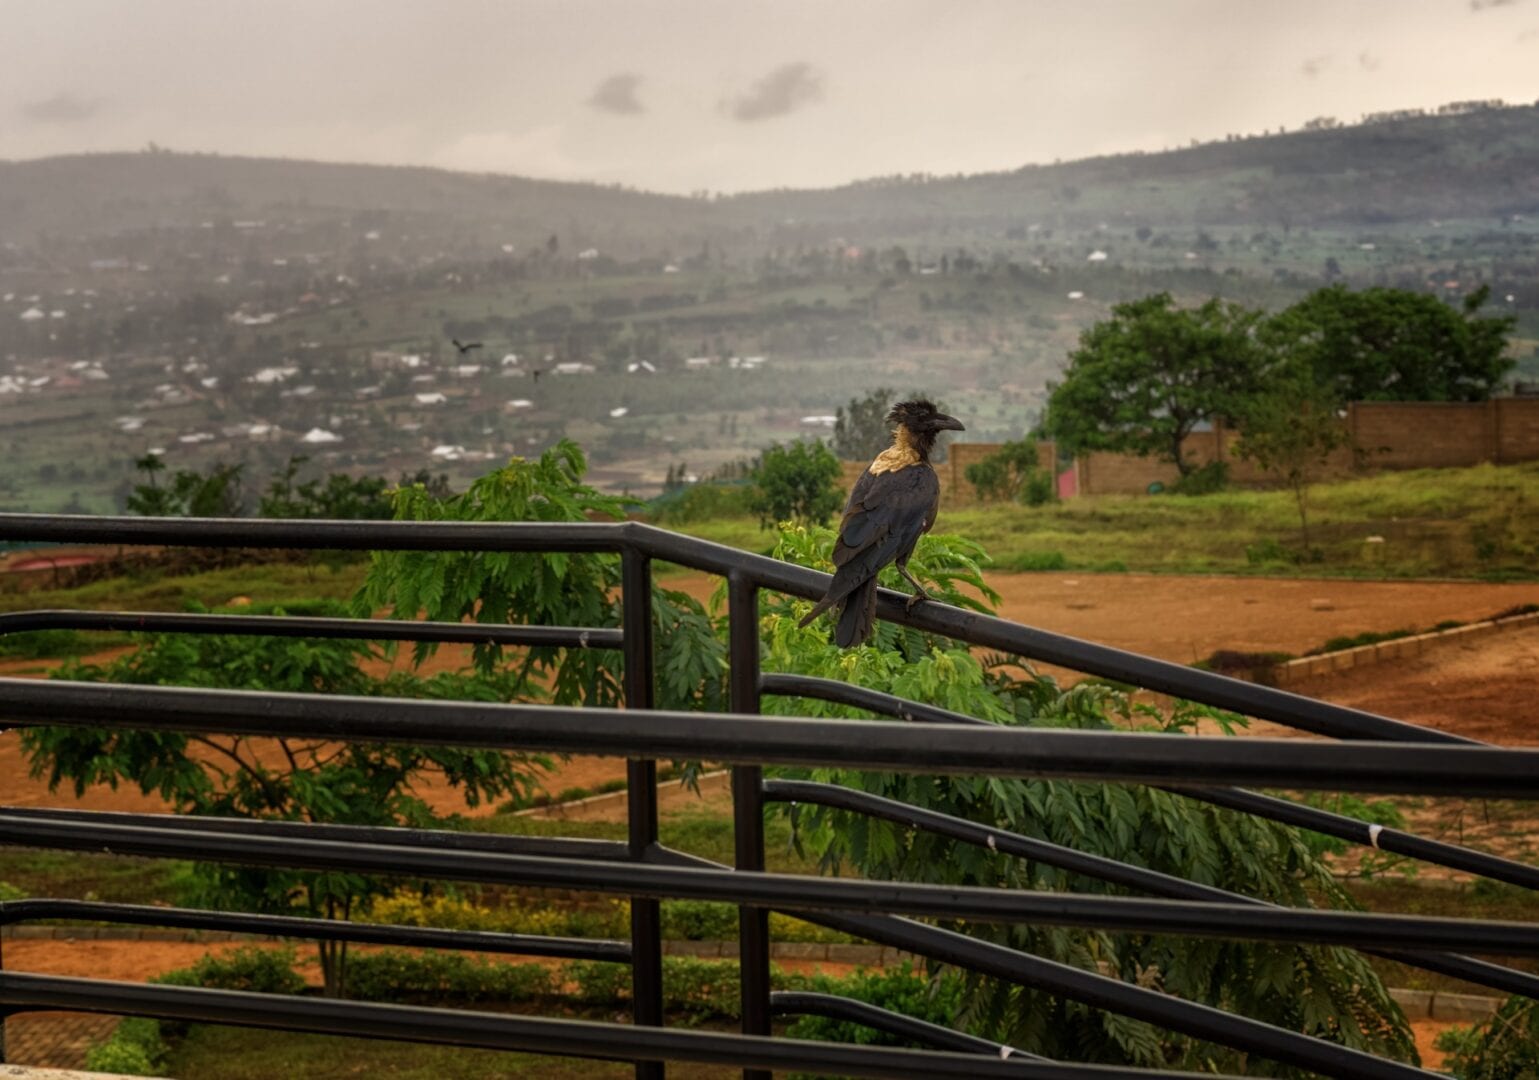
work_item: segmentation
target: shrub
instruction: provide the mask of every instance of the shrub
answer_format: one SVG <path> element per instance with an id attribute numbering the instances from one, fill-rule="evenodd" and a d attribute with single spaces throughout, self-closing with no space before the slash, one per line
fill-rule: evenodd
<path id="1" fill-rule="evenodd" d="M 1228 466 L 1226 462 L 1215 461 L 1195 468 L 1177 479 L 1169 488 L 1173 493 L 1185 495 L 1204 495 L 1216 493 L 1224 488 L 1228 481 Z"/>
<path id="2" fill-rule="evenodd" d="M 960 975 L 948 974 L 932 979 L 914 971 L 909 962 L 898 968 L 874 972 L 861 969 L 841 981 L 819 977 L 813 978 L 811 989 L 848 997 L 914 1018 L 950 1027 L 954 1026 L 962 1006 L 964 983 Z M 802 1016 L 787 1031 L 788 1037 L 864 1045 L 910 1045 L 907 1040 L 855 1023 L 818 1016 Z"/>
<path id="3" fill-rule="evenodd" d="M 0 881 L 0 902 L 20 900 L 27 898 L 26 891 L 5 881 Z"/>
<path id="4" fill-rule="evenodd" d="M 91 651 L 91 643 L 78 631 L 63 629 L 20 632 L 0 637 L 0 658 L 29 659 L 43 659 L 78 656 Z"/>
<path id="5" fill-rule="evenodd" d="M 1021 501 L 1032 506 L 1039 506 L 1051 500 L 1057 494 L 1053 476 L 1039 466 L 1038 448 L 1034 440 L 1024 439 L 1003 444 L 996 452 L 965 468 L 965 478 L 972 484 L 982 501 Z"/>
<path id="6" fill-rule="evenodd" d="M 765 529 L 787 520 L 825 524 L 840 507 L 843 500 L 837 487 L 843 470 L 837 457 L 820 441 L 798 440 L 785 445 L 774 443 L 763 452 L 753 474 L 751 505 Z"/>
<path id="7" fill-rule="evenodd" d="M 1470 1028 L 1455 1028 L 1440 1035 L 1434 1045 L 1449 1054 L 1444 1067 L 1460 1080 L 1533 1080 L 1539 1076 L 1539 1002 L 1513 995 L 1490 1018 Z"/>
<path id="8" fill-rule="evenodd" d="M 681 900 L 664 902 L 661 909 L 663 934 L 667 938 L 677 940 L 725 940 L 735 937 L 738 931 L 738 915 L 735 906 L 725 903 Z"/>
<path id="9" fill-rule="evenodd" d="M 221 956 L 205 955 L 190 968 L 169 972 L 151 981 L 168 985 L 187 986 L 270 994 L 298 994 L 305 988 L 305 981 L 294 970 L 296 955 L 292 948 L 272 949 L 251 946 L 241 948 Z"/>
<path id="10" fill-rule="evenodd" d="M 388 949 L 352 956 L 349 961 L 349 994 L 358 1000 L 434 1004 L 451 1000 L 463 1004 L 483 1001 L 524 1002 L 553 996 L 557 987 L 550 969 L 534 963 L 511 964 L 453 953 L 430 951 L 414 953 Z"/>
<path id="11" fill-rule="evenodd" d="M 122 1020 L 108 1040 L 90 1049 L 85 1058 L 84 1067 L 88 1072 L 138 1076 L 158 1076 L 168 1048 L 163 1038 L 160 1022 L 147 1018 L 129 1017 Z"/>
<path id="12" fill-rule="evenodd" d="M 423 895 L 418 890 L 402 889 L 393 894 L 374 900 L 368 915 L 373 921 L 396 925 L 558 936 L 601 937 L 623 938 L 629 935 L 629 906 L 625 900 L 612 900 L 581 908 L 545 906 L 536 907 L 518 903 L 492 907 L 458 895 Z"/>

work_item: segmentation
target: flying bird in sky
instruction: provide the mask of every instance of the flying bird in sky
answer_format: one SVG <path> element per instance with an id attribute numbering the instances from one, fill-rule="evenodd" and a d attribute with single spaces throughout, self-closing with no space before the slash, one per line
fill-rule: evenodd
<path id="1" fill-rule="evenodd" d="M 832 557 L 836 570 L 828 591 L 800 623 L 804 627 L 828 608 L 840 606 L 834 641 L 845 649 L 868 641 L 874 632 L 878 573 L 885 565 L 895 564 L 899 572 L 917 590 L 907 603 L 908 608 L 930 597 L 905 567 L 920 537 L 933 527 L 939 503 L 939 480 L 928 459 L 940 431 L 964 430 L 963 425 L 928 401 L 918 400 L 896 403 L 886 418 L 895 425 L 893 445 L 878 455 L 853 487 L 846 507 Z"/>
<path id="2" fill-rule="evenodd" d="M 461 357 L 465 356 L 472 350 L 484 347 L 481 342 L 476 342 L 462 343 L 456 339 L 451 339 L 452 344 L 456 347 Z"/>

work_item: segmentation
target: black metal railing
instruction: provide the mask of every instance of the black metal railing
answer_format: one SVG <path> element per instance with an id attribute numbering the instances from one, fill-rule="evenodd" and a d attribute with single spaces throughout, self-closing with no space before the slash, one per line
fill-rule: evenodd
<path id="1" fill-rule="evenodd" d="M 0 903 L 0 923 L 69 919 L 630 963 L 633 975 L 633 1024 L 625 1025 L 274 996 L 63 978 L 0 969 L 0 1015 L 34 1009 L 71 1009 L 632 1061 L 639 1077 L 661 1077 L 665 1060 L 731 1064 L 758 1078 L 777 1068 L 882 1077 L 1131 1076 L 1137 1071 L 1051 1062 L 972 1036 L 828 994 L 770 993 L 769 911 L 778 909 L 859 937 L 1332 1077 L 1428 1076 L 1412 1067 L 944 929 L 911 916 L 1344 945 L 1500 990 L 1539 998 L 1539 976 L 1455 952 L 1539 956 L 1539 924 L 1288 909 L 1132 865 L 830 784 L 763 778 L 764 764 L 833 765 L 930 774 L 980 774 L 1153 784 L 1189 797 L 1522 887 L 1539 889 L 1539 868 L 1231 785 L 1534 799 L 1539 793 L 1539 751 L 1506 749 L 931 602 L 907 610 L 903 594 L 881 592 L 879 617 L 976 645 L 1117 680 L 1344 741 L 1203 738 L 1001 727 L 944 709 L 829 680 L 760 671 L 758 595 L 764 589 L 815 599 L 828 579 L 817 572 L 636 523 L 486 524 L 184 520 L 0 515 L 0 540 L 307 549 L 609 552 L 621 558 L 622 627 L 615 629 L 129 612 L 37 611 L 0 615 L 0 634 L 62 628 L 562 646 L 622 650 L 626 709 L 616 711 L 0 679 L 0 726 L 45 724 L 437 744 L 626 756 L 629 833 L 623 842 L 0 806 L 0 844 L 573 889 L 630 897 L 630 941 L 600 941 L 44 899 Z M 833 879 L 764 872 L 764 808 L 785 801 L 821 804 L 876 817 L 1145 893 L 1127 897 Z M 728 605 L 729 713 L 682 713 L 655 709 L 651 615 L 652 558 L 726 577 Z M 659 899 L 725 900 L 739 907 L 742 1035 L 665 1028 Z M 667 848 L 658 841 L 657 757 L 713 760 L 732 766 L 735 858 L 731 868 Z M 898 1035 L 924 1049 L 874 1048 L 772 1038 L 772 1017 L 810 1013 L 850 1020 Z M 859 723 L 758 716 L 763 694 L 830 701 L 895 719 Z"/>

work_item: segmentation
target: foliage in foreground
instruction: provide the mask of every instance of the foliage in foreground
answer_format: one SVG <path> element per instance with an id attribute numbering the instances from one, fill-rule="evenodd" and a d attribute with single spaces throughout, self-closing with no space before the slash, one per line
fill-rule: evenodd
<path id="1" fill-rule="evenodd" d="M 1449 1053 L 1443 1067 L 1460 1080 L 1539 1080 L 1539 1001 L 1513 995 L 1490 1018 L 1470 1028 L 1456 1028 L 1439 1035 L 1436 1047 Z"/>
<path id="2" fill-rule="evenodd" d="M 871 793 L 1292 907 L 1354 907 L 1325 864 L 1293 829 L 1145 787 L 1051 781 L 915 776 L 826 768 L 782 771 Z M 1362 956 L 1347 949 L 1074 931 L 1058 927 L 966 925 L 954 929 L 1086 970 L 1108 969 L 1120 979 L 1374 1053 L 1415 1061 L 1405 1018 Z M 875 645 L 845 652 L 828 644 L 820 627 L 797 628 L 805 602 L 771 599 L 765 604 L 766 669 L 835 678 L 931 703 L 997 723 L 1089 729 L 1135 726 L 1182 738 L 1202 715 L 1230 724 L 1236 719 L 1181 702 L 1168 717 L 1113 690 L 1088 683 L 1063 692 L 1052 680 L 998 658 L 981 659 L 952 643 L 884 625 Z M 1225 1071 L 1279 1069 L 1227 1050 L 1033 990 L 970 976 L 957 1018 L 974 1032 L 1050 1057 L 1151 1067 Z M 799 838 L 831 873 L 845 868 L 869 879 L 1107 894 L 1123 890 L 1049 867 L 844 811 L 787 806 Z M 966 568 L 956 568 L 957 540 L 927 536 L 910 566 L 936 597 L 977 608 L 988 604 L 957 586 L 975 584 L 977 551 Z M 832 538 L 826 531 L 788 531 L 779 553 L 800 562 L 824 565 Z M 769 699 L 766 712 L 859 719 L 860 711 L 811 700 Z"/>
<path id="3" fill-rule="evenodd" d="M 620 559 L 602 553 L 393 551 L 372 553 L 369 573 L 354 601 L 354 615 L 367 618 L 384 607 L 392 618 L 551 626 L 618 627 L 621 620 Z M 439 499 L 421 485 L 401 489 L 396 498 L 396 520 L 491 523 L 513 521 L 567 523 L 624 519 L 626 503 L 585 485 L 586 459 L 575 443 L 564 441 L 533 462 L 518 458 L 472 483 L 464 493 Z M 614 708 L 623 701 L 623 660 L 614 651 L 538 646 L 509 653 L 497 644 L 479 643 L 472 649 L 474 671 L 501 680 L 508 700 L 549 700 L 556 704 Z M 716 709 L 724 702 L 725 649 L 699 603 L 682 593 L 654 586 L 652 602 L 656 633 L 659 708 Z M 414 645 L 414 661 L 420 664 L 436 652 L 436 644 Z"/>
<path id="4" fill-rule="evenodd" d="M 532 755 L 450 747 L 278 738 L 86 727 L 35 727 L 22 733 L 34 776 L 46 776 L 51 790 L 68 781 L 78 795 L 93 784 L 131 783 L 160 797 L 180 814 L 378 826 L 428 826 L 437 819 L 415 786 L 431 775 L 458 789 L 470 806 L 501 797 L 527 795 L 545 761 Z M 497 681 L 444 674 L 427 679 L 400 672 L 383 681 L 369 676 L 359 664 L 373 656 L 372 647 L 363 642 L 222 635 L 136 634 L 137 649 L 101 665 L 66 663 L 53 676 L 78 681 L 265 691 L 498 700 L 502 693 Z M 320 873 L 197 864 L 193 900 L 216 907 L 343 918 L 384 884 L 362 875 L 337 872 Z M 337 991 L 345 977 L 346 950 L 324 942 L 319 946 L 328 988 Z M 308 614 L 341 614 L 346 610 L 333 602 L 307 605 Z"/>

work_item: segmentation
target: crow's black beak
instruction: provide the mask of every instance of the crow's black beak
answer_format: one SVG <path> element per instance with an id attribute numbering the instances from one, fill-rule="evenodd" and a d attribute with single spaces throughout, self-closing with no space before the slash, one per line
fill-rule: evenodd
<path id="1" fill-rule="evenodd" d="M 964 431 L 965 427 L 960 421 L 953 417 L 943 414 L 937 414 L 932 421 L 932 426 L 934 430 L 945 430 Z"/>

